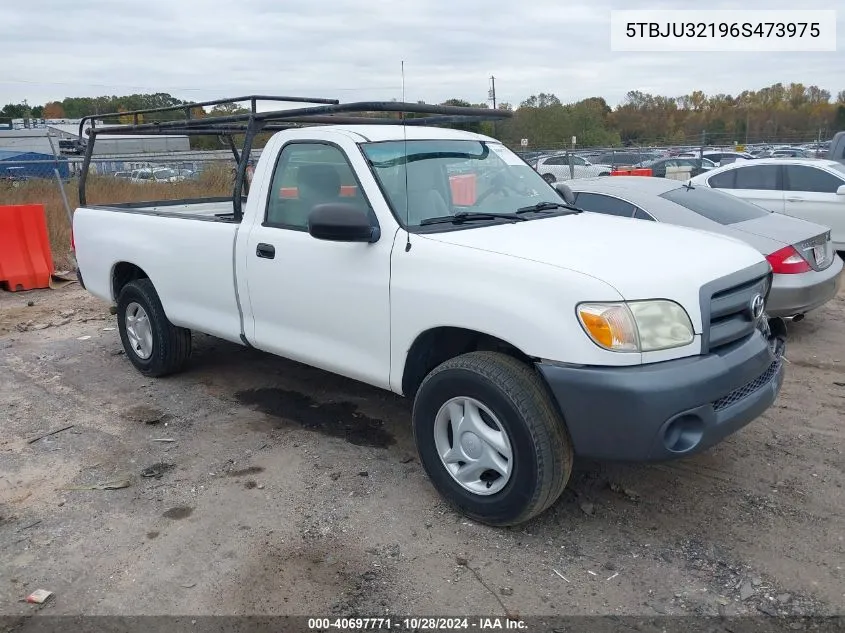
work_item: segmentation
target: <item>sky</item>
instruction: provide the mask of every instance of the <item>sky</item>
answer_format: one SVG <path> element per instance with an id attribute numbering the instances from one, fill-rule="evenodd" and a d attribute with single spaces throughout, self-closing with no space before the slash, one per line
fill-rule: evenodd
<path id="1" fill-rule="evenodd" d="M 834 0 L 730 2 L 715 0 L 683 6 L 658 0 L 315 0 L 311 2 L 276 0 L 145 0 L 136 3 L 119 0 L 41 0 L 35 5 L 5 2 L 0 28 L 0 101 L 36 105 L 70 96 L 120 95 L 141 92 L 167 92 L 178 98 L 197 101 L 249 94 L 287 94 L 338 98 L 343 101 L 403 99 L 401 64 L 405 69 L 405 100 L 435 102 L 455 97 L 478 103 L 487 100 L 491 76 L 495 76 L 497 101 L 517 104 L 532 94 L 551 91 L 566 103 L 599 95 L 615 106 L 632 90 L 677 97 L 697 89 L 709 94 L 736 94 L 745 89 L 758 89 L 777 82 L 815 84 L 835 94 L 845 87 L 845 2 Z M 722 8 L 795 9 L 797 4 L 806 9 L 837 9 L 837 53 L 613 53 L 610 44 L 610 11 L 615 9 Z"/>

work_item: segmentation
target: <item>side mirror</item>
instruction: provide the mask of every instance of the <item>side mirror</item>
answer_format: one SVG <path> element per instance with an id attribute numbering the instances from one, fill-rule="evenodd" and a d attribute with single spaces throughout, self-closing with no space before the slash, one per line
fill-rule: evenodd
<path id="1" fill-rule="evenodd" d="M 839 186 L 836 192 L 836 194 L 841 196 L 845 196 L 845 184 Z"/>
<path id="2" fill-rule="evenodd" d="M 357 205 L 345 203 L 327 203 L 314 206 L 308 216 L 308 231 L 311 236 L 317 239 L 342 242 L 356 242 L 375 243 L 380 237 L 380 230 L 378 226 L 373 226 L 367 213 Z"/>
<path id="3" fill-rule="evenodd" d="M 575 196 L 571 189 L 567 184 L 563 183 L 556 183 L 554 186 L 563 200 L 568 204 L 573 205 L 575 204 Z"/>

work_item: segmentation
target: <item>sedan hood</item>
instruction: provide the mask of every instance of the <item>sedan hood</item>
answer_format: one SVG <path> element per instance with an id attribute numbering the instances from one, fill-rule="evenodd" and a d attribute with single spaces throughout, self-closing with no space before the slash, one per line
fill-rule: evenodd
<path id="1" fill-rule="evenodd" d="M 626 300 L 666 298 L 678 301 L 694 314 L 699 312 L 699 290 L 704 284 L 765 261 L 760 253 L 740 240 L 704 231 L 645 221 L 584 212 L 579 214 L 535 219 L 529 221 L 476 227 L 419 236 L 446 243 L 534 261 L 578 272 L 601 280 L 612 286 Z M 608 297 L 584 297 L 584 300 L 619 300 L 609 292 Z"/>

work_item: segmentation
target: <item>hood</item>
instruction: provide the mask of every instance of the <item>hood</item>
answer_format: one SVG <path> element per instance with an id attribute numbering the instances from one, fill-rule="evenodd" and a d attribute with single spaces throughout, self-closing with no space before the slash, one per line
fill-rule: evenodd
<path id="1" fill-rule="evenodd" d="M 680 302 L 689 310 L 699 311 L 699 290 L 703 284 L 766 261 L 757 250 L 737 239 L 704 231 L 665 224 L 585 212 L 575 215 L 560 216 L 424 235 L 428 239 L 534 261 L 578 272 L 599 279 L 612 286 L 627 300 L 658 298 L 669 298 Z M 605 300 L 599 297 L 584 297 L 585 300 Z"/>

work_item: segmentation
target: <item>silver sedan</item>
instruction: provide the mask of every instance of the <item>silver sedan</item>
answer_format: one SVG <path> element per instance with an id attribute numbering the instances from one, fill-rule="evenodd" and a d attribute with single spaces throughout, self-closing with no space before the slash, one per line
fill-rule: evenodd
<path id="1" fill-rule="evenodd" d="M 766 310 L 770 315 L 800 320 L 806 312 L 821 306 L 833 298 L 840 286 L 843 261 L 834 251 L 828 227 L 780 214 L 775 214 L 758 206 L 720 191 L 668 179 L 630 176 L 577 179 L 555 185 L 562 195 L 582 210 L 648 221 L 657 221 L 722 234 L 748 243 L 764 255 L 772 267 L 773 281 Z"/>

